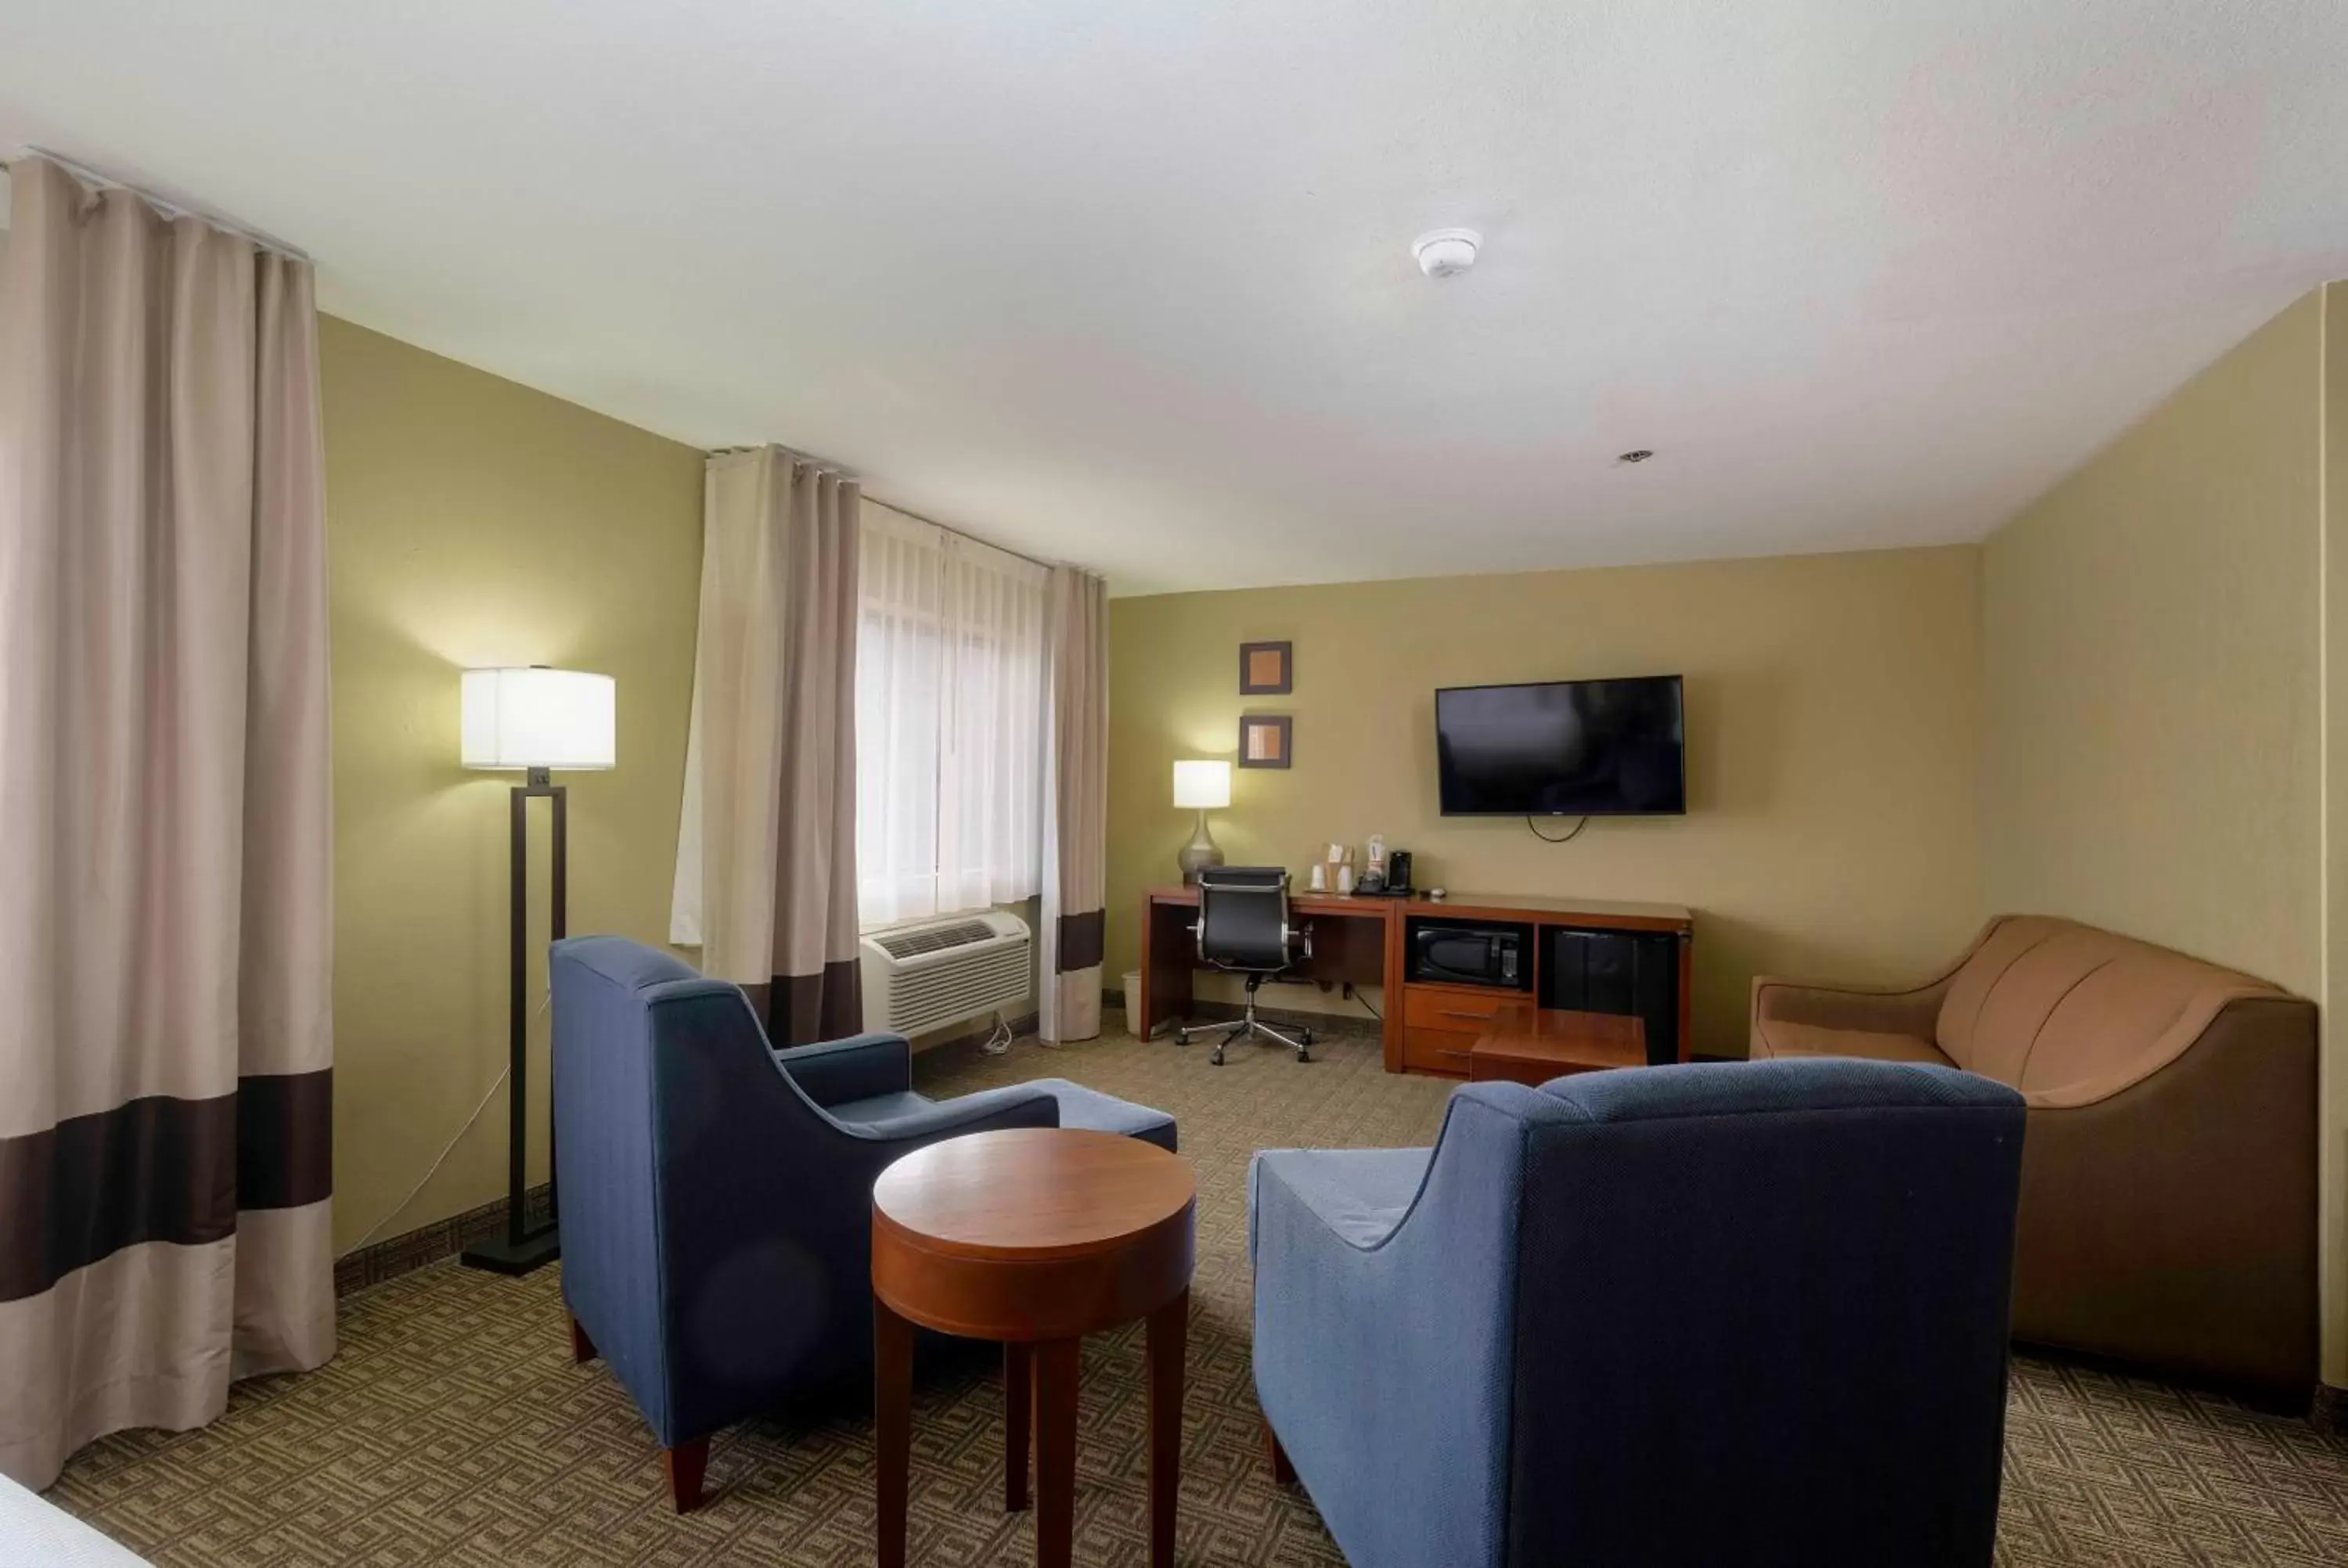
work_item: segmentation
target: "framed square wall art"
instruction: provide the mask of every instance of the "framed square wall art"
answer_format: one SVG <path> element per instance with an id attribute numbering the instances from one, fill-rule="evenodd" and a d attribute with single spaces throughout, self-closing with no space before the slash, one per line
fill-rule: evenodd
<path id="1" fill-rule="evenodd" d="M 1245 715 L 1241 718 L 1238 765 L 1243 768 L 1290 768 L 1292 759 L 1292 720 L 1290 716 Z"/>
<path id="2" fill-rule="evenodd" d="M 1240 693 L 1243 695 L 1272 695 L 1292 693 L 1293 687 L 1292 643 L 1284 641 L 1243 642 L 1240 651 Z"/>

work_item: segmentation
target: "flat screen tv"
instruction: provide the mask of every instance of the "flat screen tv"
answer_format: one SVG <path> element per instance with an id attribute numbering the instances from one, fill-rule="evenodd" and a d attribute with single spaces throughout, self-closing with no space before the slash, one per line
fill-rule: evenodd
<path id="1" fill-rule="evenodd" d="M 1666 676 L 1439 689 L 1435 695 L 1441 814 L 1447 815 L 1684 815 L 1684 733 L 1681 676 Z"/>

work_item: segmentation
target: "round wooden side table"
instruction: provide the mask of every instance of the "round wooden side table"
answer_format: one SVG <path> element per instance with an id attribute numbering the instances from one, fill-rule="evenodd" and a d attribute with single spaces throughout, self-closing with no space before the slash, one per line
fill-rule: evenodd
<path id="1" fill-rule="evenodd" d="M 1189 1163 L 1155 1146 L 1119 1134 L 1066 1129 L 1019 1129 L 954 1137 L 906 1156 L 885 1170 L 874 1188 L 873 1223 L 879 1563 L 885 1568 L 906 1564 L 912 1351 L 916 1327 L 1004 1343 L 1005 1508 L 1025 1508 L 1030 1412 L 1035 1431 L 1036 1561 L 1040 1568 L 1068 1568 L 1072 1562 L 1079 1344 L 1083 1336 L 1146 1317 L 1148 1373 L 1151 1565 L 1172 1568 L 1188 1302 L 1194 1256 L 1194 1180 Z"/>

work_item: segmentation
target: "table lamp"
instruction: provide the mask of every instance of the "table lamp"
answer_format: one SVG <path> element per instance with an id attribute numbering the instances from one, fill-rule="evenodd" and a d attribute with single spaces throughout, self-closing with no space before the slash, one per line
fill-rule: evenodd
<path id="1" fill-rule="evenodd" d="M 1224 856 L 1209 834 L 1207 812 L 1229 807 L 1231 794 L 1231 764 L 1220 760 L 1179 760 L 1173 764 L 1174 805 L 1196 810 L 1198 814 L 1195 835 L 1178 856 L 1185 885 L 1195 885 L 1200 869 L 1223 865 Z"/>
<path id="2" fill-rule="evenodd" d="M 465 1250 L 464 1264 L 510 1275 L 525 1274 L 559 1255 L 559 1213 L 554 1203 L 551 1114 L 549 1222 L 533 1232 L 525 1225 L 528 984 L 527 947 L 527 800 L 537 795 L 551 800 L 551 937 L 560 940 L 566 933 L 566 790 L 551 782 L 551 770 L 608 770 L 615 765 L 615 683 L 610 676 L 535 666 L 466 671 L 460 683 L 460 760 L 469 769 L 523 770 L 526 781 L 510 789 L 510 899 L 509 1216 L 505 1236 Z"/>

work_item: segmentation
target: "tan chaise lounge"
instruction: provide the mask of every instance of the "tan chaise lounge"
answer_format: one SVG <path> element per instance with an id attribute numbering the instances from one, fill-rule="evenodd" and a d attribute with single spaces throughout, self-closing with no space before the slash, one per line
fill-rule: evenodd
<path id="1" fill-rule="evenodd" d="M 1941 977 L 1911 989 L 1886 990 L 1756 979 L 1750 1047 L 1754 1058 L 1840 1055 L 1952 1064 L 2017 1087 L 2028 1103 L 2013 1322 L 2016 1338 L 2295 1392 L 2313 1383 L 2317 1352 L 2317 1038 L 2315 1005 L 2254 979 L 2099 928 L 2042 916 L 1994 918 L 1969 951 Z"/>

